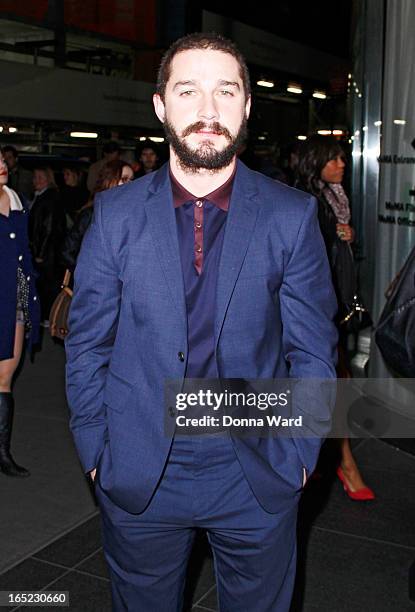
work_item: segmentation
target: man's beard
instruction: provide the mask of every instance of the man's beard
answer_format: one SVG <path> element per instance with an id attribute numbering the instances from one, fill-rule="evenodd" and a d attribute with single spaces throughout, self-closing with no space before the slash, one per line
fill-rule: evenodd
<path id="1" fill-rule="evenodd" d="M 200 121 L 190 125 L 184 129 L 180 137 L 170 122 L 166 119 L 164 123 L 165 134 L 177 157 L 180 165 L 184 171 L 195 173 L 201 169 L 206 169 L 215 172 L 227 167 L 231 162 L 244 143 L 247 137 L 247 119 L 244 117 L 238 132 L 234 138 L 231 134 L 228 129 L 216 122 L 210 124 Z M 208 135 L 206 136 L 207 140 L 194 149 L 190 148 L 184 140 L 186 136 L 204 129 L 208 129 L 213 131 L 218 134 L 224 135 L 228 142 L 224 149 L 217 151 L 212 142 L 208 140 Z"/>

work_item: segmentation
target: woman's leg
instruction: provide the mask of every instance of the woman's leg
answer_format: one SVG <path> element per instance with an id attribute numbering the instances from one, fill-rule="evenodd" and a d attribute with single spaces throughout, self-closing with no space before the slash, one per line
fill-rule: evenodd
<path id="1" fill-rule="evenodd" d="M 24 325 L 20 323 L 16 324 L 14 351 L 12 359 L 0 360 L 0 471 L 7 475 L 21 477 L 29 476 L 30 473 L 24 468 L 15 463 L 10 453 L 10 444 L 13 416 L 14 403 L 11 388 L 12 379 L 21 358 L 24 339 Z"/>
<path id="2" fill-rule="evenodd" d="M 341 468 L 349 488 L 354 492 L 367 486 L 364 482 L 361 475 L 351 450 L 350 442 L 349 438 L 344 438 L 339 440 L 341 452 Z"/>
<path id="3" fill-rule="evenodd" d="M 16 323 L 14 349 L 14 353 L 12 358 L 3 360 L 0 360 L 0 392 L 10 392 L 13 375 L 17 368 L 21 358 L 24 339 L 24 325 L 20 323 Z"/>
<path id="4" fill-rule="evenodd" d="M 341 464 L 340 466 L 349 489 L 354 492 L 367 487 L 363 480 L 356 462 L 353 455 L 349 438 L 346 437 L 339 440 L 341 455 Z M 338 345 L 338 361 L 337 372 L 338 378 L 352 378 L 348 367 L 348 362 L 345 350 L 341 344 Z"/>

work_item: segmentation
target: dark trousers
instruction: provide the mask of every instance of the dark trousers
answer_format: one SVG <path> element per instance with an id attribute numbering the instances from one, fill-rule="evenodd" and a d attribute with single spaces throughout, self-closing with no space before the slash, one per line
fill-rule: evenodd
<path id="1" fill-rule="evenodd" d="M 255 498 L 244 476 L 229 437 L 205 436 L 183 436 L 174 440 L 166 469 L 154 496 L 145 511 L 138 515 L 128 513 L 114 504 L 97 484 L 97 496 L 101 510 L 105 556 L 110 570 L 114 612 L 180 612 L 182 605 L 186 568 L 195 533 L 195 527 L 205 529 L 213 552 L 217 582 L 220 612 L 285 612 L 289 610 L 295 576 L 296 556 L 296 528 L 297 504 L 290 504 L 282 514 L 271 514 L 264 511 Z"/>

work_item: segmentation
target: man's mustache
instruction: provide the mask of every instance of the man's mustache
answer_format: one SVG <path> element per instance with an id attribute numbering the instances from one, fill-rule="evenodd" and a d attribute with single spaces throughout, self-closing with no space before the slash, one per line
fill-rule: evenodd
<path id="1" fill-rule="evenodd" d="M 188 125 L 182 132 L 182 136 L 183 138 L 195 132 L 198 132 L 204 130 L 208 130 L 214 132 L 219 135 L 223 135 L 230 141 L 232 141 L 232 135 L 226 127 L 220 125 L 219 122 L 215 122 L 209 125 L 201 121 Z"/>

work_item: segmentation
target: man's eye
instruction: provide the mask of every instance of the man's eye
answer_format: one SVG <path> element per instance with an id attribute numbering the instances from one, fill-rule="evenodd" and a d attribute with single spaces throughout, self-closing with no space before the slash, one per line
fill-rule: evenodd
<path id="1" fill-rule="evenodd" d="M 226 96 L 227 95 L 232 96 L 234 95 L 232 91 L 226 90 L 220 90 L 220 92 L 221 94 Z"/>
<path id="2" fill-rule="evenodd" d="M 182 91 L 180 94 L 180 96 L 188 96 L 193 94 L 194 92 L 194 90 L 185 90 L 187 91 Z"/>

